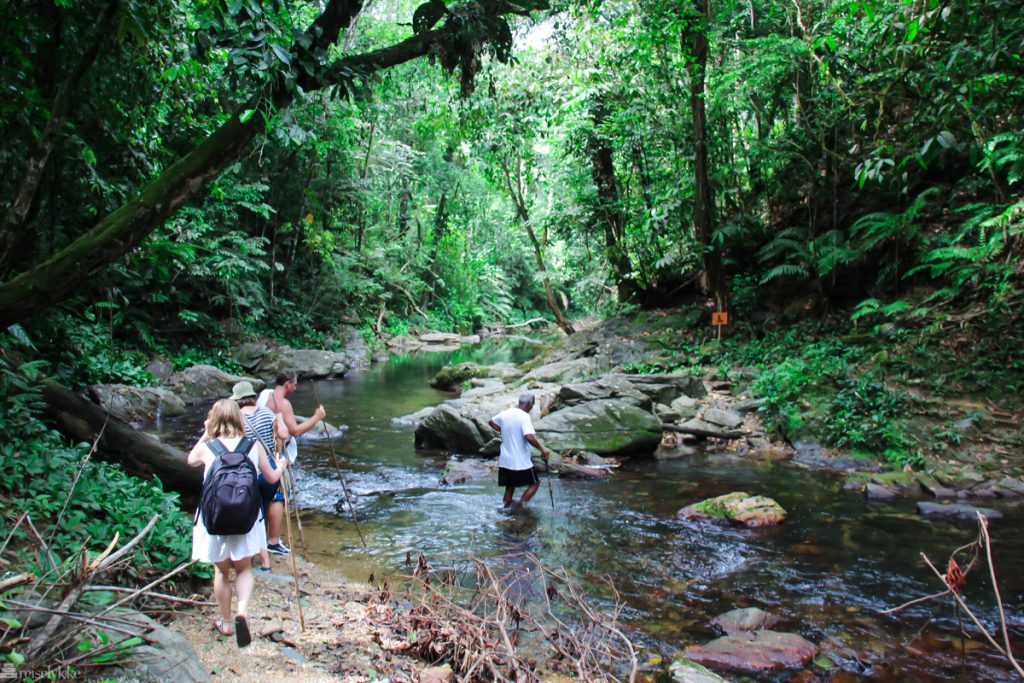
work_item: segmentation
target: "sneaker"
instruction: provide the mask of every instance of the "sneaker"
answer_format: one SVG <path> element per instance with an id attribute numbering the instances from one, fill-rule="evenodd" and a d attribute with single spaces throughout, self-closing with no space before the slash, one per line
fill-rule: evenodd
<path id="1" fill-rule="evenodd" d="M 267 547 L 268 552 L 285 555 L 290 553 L 290 549 L 282 543 L 278 542 L 279 543 L 268 544 Z"/>

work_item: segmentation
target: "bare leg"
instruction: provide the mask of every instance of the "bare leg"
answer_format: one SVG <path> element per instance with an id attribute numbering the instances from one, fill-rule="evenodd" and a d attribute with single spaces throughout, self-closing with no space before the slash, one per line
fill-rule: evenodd
<path id="1" fill-rule="evenodd" d="M 232 590 L 230 582 L 230 570 L 232 562 L 229 559 L 221 562 L 215 563 L 214 592 L 221 617 L 226 624 L 231 624 L 231 606 Z"/>
<path id="2" fill-rule="evenodd" d="M 503 498 L 503 507 L 507 508 L 511 506 L 513 498 L 515 487 L 513 486 L 506 486 L 505 491 Z"/>
<path id="3" fill-rule="evenodd" d="M 265 547 L 261 547 L 259 553 L 260 562 L 262 568 L 267 568 L 271 567 L 269 557 L 269 553 Z"/>
<path id="4" fill-rule="evenodd" d="M 267 540 L 268 544 L 280 543 L 281 539 L 281 530 L 283 518 L 283 503 L 279 501 L 274 501 L 268 506 L 267 513 Z"/>
<path id="5" fill-rule="evenodd" d="M 237 610 L 236 614 L 240 616 L 247 616 L 248 604 L 252 593 L 254 581 L 251 569 L 251 557 L 233 562 L 236 572 L 235 589 L 237 596 Z"/>
<path id="6" fill-rule="evenodd" d="M 539 482 L 536 482 L 527 488 L 524 492 L 519 502 L 520 506 L 525 506 L 528 501 L 532 498 L 539 488 Z"/>

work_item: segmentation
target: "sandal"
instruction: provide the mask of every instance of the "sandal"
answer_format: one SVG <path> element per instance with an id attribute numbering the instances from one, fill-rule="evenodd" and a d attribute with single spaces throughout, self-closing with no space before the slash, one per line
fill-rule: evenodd
<path id="1" fill-rule="evenodd" d="M 259 570 L 263 572 L 271 572 L 273 567 L 269 566 L 261 566 L 260 565 Z"/>
<path id="2" fill-rule="evenodd" d="M 217 619 L 213 625 L 214 629 L 222 636 L 230 636 L 234 634 L 234 632 L 230 627 L 227 620 L 221 619 Z"/>
<path id="3" fill-rule="evenodd" d="M 247 646 L 251 643 L 251 636 L 246 618 L 241 615 L 237 615 L 234 620 L 236 641 L 239 648 L 243 648 Z"/>

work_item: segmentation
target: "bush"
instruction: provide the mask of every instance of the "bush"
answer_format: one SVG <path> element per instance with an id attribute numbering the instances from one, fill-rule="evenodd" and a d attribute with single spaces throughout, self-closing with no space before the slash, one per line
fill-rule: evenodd
<path id="1" fill-rule="evenodd" d="M 128 475 L 117 465 L 98 462 L 89 457 L 89 444 L 68 445 L 60 434 L 48 428 L 38 417 L 42 404 L 42 363 L 36 362 L 14 367 L 10 361 L 0 360 L 0 432 L 9 436 L 0 446 L 0 497 L 5 503 L 2 515 L 5 528 L 13 528 L 21 514 L 26 512 L 38 534 L 47 541 L 48 552 L 41 552 L 39 540 L 27 524 L 17 526 L 7 550 L 15 555 L 15 564 L 42 577 L 55 578 L 62 563 L 75 559 L 81 547 L 98 554 L 119 534 L 119 545 L 134 537 L 155 513 L 161 518 L 135 551 L 132 563 L 118 578 L 128 584 L 165 573 L 190 558 L 191 549 L 191 519 L 181 510 L 177 494 L 164 492 L 158 481 L 146 481 Z M 194 576 L 209 575 L 208 571 L 200 568 L 193 571 Z"/>

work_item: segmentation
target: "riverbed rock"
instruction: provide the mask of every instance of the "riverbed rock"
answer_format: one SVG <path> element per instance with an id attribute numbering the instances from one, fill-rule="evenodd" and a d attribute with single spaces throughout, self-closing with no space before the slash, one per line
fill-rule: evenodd
<path id="1" fill-rule="evenodd" d="M 611 467 L 605 467 L 589 465 L 585 463 L 579 463 L 555 453 L 551 453 L 546 464 L 540 455 L 532 455 L 532 461 L 536 471 L 544 473 L 549 472 L 565 479 L 601 479 L 608 478 L 611 474 Z"/>
<path id="2" fill-rule="evenodd" d="M 415 431 L 415 443 L 417 448 L 442 448 L 465 454 L 475 454 L 480 452 L 486 442 L 476 424 L 462 415 L 458 410 L 446 404 L 442 404 L 433 410 L 419 425 Z"/>
<path id="3" fill-rule="evenodd" d="M 788 668 L 799 668 L 809 663 L 818 653 L 817 646 L 799 635 L 768 630 L 759 630 L 719 638 L 704 645 L 686 647 L 683 656 L 702 665 L 750 673 L 758 673 Z"/>
<path id="4" fill-rule="evenodd" d="M 173 392 L 167 389 L 155 387 L 134 387 L 121 384 L 91 385 L 87 391 L 88 397 L 105 411 L 109 410 L 111 415 L 127 423 L 183 414 L 185 410 L 185 403 Z"/>
<path id="5" fill-rule="evenodd" d="M 269 349 L 258 364 L 258 373 L 268 379 L 273 379 L 280 371 L 288 369 L 295 370 L 300 378 L 318 378 L 341 377 L 349 370 L 350 362 L 345 353 L 339 352 L 309 349 L 294 349 L 282 346 L 276 346 Z"/>
<path id="6" fill-rule="evenodd" d="M 458 460 L 452 459 L 447 462 L 441 480 L 441 484 L 452 486 L 490 477 L 495 470 L 495 464 L 477 460 Z"/>
<path id="7" fill-rule="evenodd" d="M 740 413 L 730 410 L 713 407 L 705 410 L 700 416 L 703 421 L 730 431 L 737 429 L 743 424 L 743 417 Z"/>
<path id="8" fill-rule="evenodd" d="M 117 666 L 104 670 L 103 678 L 108 680 L 133 681 L 140 683 L 191 683 L 212 681 L 195 651 L 185 638 L 148 617 L 136 612 L 122 611 L 117 613 L 117 631 L 107 629 L 111 643 L 115 644 L 134 636 L 142 637 L 143 643 L 131 648 L 127 658 L 131 663 Z"/>
<path id="9" fill-rule="evenodd" d="M 944 486 L 932 477 L 925 475 L 918 475 L 917 478 L 918 483 L 923 492 L 930 494 L 937 499 L 956 498 L 956 491 Z"/>
<path id="10" fill-rule="evenodd" d="M 693 418 L 678 426 L 687 433 L 706 438 L 734 439 L 743 436 L 743 431 L 733 428 L 726 428 L 703 420 L 699 418 Z"/>
<path id="11" fill-rule="evenodd" d="M 654 457 L 660 460 L 669 460 L 689 457 L 697 453 L 697 450 L 687 445 L 684 440 L 683 435 L 669 432 L 665 432 L 658 446 L 654 452 Z"/>
<path id="12" fill-rule="evenodd" d="M 871 500 L 890 500 L 895 498 L 900 492 L 893 487 L 873 482 L 869 482 L 865 485 L 863 490 L 866 497 Z"/>
<path id="13" fill-rule="evenodd" d="M 430 345 L 457 345 L 461 343 L 461 336 L 453 333 L 435 332 L 431 332 L 419 335 L 418 339 L 425 344 Z"/>
<path id="14" fill-rule="evenodd" d="M 670 405 L 679 397 L 686 396 L 697 399 L 707 395 L 707 389 L 702 379 L 691 375 L 650 375 L 628 374 L 623 376 L 636 388 L 650 397 L 653 401 Z"/>
<path id="15" fill-rule="evenodd" d="M 705 667 L 684 657 L 676 657 L 672 662 L 669 669 L 673 683 L 727 683 L 726 679 L 712 672 Z"/>
<path id="16" fill-rule="evenodd" d="M 187 404 L 192 404 L 229 397 L 233 386 L 240 381 L 248 381 L 252 383 L 254 388 L 258 391 L 264 386 L 263 380 L 256 378 L 229 374 L 213 366 L 200 364 L 174 374 L 166 381 L 166 386 Z"/>
<path id="17" fill-rule="evenodd" d="M 751 496 L 744 492 L 735 492 L 689 505 L 678 512 L 677 517 L 693 520 L 709 520 L 735 523 L 750 527 L 774 526 L 786 520 L 788 514 L 775 500 L 764 496 Z"/>
<path id="18" fill-rule="evenodd" d="M 780 622 L 779 618 L 757 607 L 751 607 L 732 610 L 714 618 L 711 623 L 714 627 L 727 635 L 734 635 L 740 633 L 765 629 L 772 629 Z"/>
<path id="19" fill-rule="evenodd" d="M 979 512 L 989 519 L 1003 518 L 1003 514 L 997 510 L 960 503 L 943 504 L 924 501 L 918 501 L 917 506 L 918 513 L 925 516 L 937 516 L 952 517 L 969 520 L 976 520 Z"/>
<path id="20" fill-rule="evenodd" d="M 619 399 L 637 406 L 646 411 L 650 410 L 652 406 L 652 400 L 645 394 L 636 389 L 623 375 L 611 374 L 589 382 L 563 385 L 558 392 L 554 410 L 569 406 L 573 406 L 592 401 L 607 399 Z"/>
<path id="21" fill-rule="evenodd" d="M 447 365 L 437 372 L 430 383 L 431 387 L 443 391 L 451 391 L 457 389 L 469 379 L 487 376 L 487 370 L 482 366 L 473 362 L 463 362 L 452 365 Z"/>
<path id="22" fill-rule="evenodd" d="M 574 381 L 587 376 L 592 376 L 597 370 L 597 361 L 591 357 L 578 358 L 562 360 L 539 366 L 531 370 L 523 377 L 523 381 L 527 383 L 533 382 L 546 383 L 565 383 Z"/>
<path id="23" fill-rule="evenodd" d="M 539 439 L 548 447 L 558 450 L 570 449 L 590 451 L 601 455 L 652 453 L 661 439 L 661 422 L 652 414 L 623 399 L 604 399 L 564 408 L 552 412 L 534 424 Z"/>
<path id="24" fill-rule="evenodd" d="M 672 401 L 669 407 L 677 416 L 677 420 L 687 420 L 693 418 L 697 415 L 699 409 L 698 400 L 692 396 L 683 395 Z"/>

